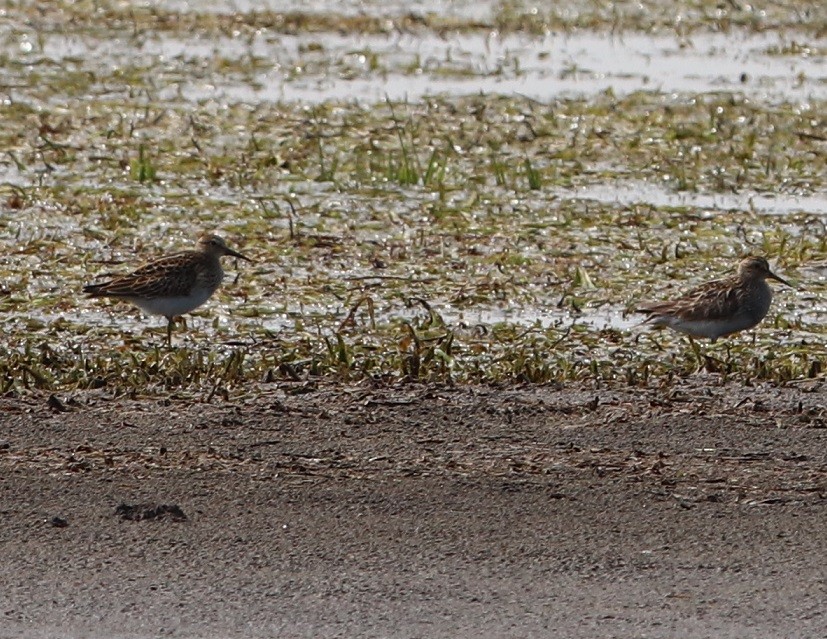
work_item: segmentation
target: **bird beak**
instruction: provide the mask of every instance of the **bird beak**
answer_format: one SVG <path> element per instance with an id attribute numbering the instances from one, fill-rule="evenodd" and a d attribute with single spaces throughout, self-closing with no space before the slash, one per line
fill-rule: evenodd
<path id="1" fill-rule="evenodd" d="M 226 250 L 225 254 L 231 256 L 247 261 L 252 263 L 254 261 L 249 258 L 229 248 L 224 249 Z"/>
<path id="2" fill-rule="evenodd" d="M 791 288 L 794 288 L 790 283 L 779 276 L 775 274 L 770 271 L 768 271 L 767 277 L 768 277 L 777 281 Z"/>

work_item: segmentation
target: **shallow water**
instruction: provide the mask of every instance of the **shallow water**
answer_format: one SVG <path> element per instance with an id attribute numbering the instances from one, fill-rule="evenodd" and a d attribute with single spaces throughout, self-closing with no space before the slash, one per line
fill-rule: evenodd
<path id="1" fill-rule="evenodd" d="M 365 0 L 310 0 L 306 1 L 288 0 L 160 0 L 157 6 L 171 11 L 184 13 L 193 12 L 209 12 L 221 14 L 244 13 L 255 11 L 298 12 L 322 13 L 334 11 L 342 15 L 357 15 L 361 14 L 397 16 L 412 13 L 422 14 L 431 12 L 467 18 L 481 18 L 489 16 L 497 3 L 489 1 L 473 2 L 466 0 L 388 0 L 380 2 Z"/>
<path id="2" fill-rule="evenodd" d="M 747 191 L 739 193 L 704 193 L 685 191 L 678 192 L 650 182 L 630 181 L 587 186 L 570 189 L 559 189 L 555 191 L 561 198 L 569 198 L 591 200 L 598 202 L 627 205 L 646 204 L 654 206 L 685 207 L 696 209 L 701 215 L 705 212 L 713 213 L 731 210 L 740 211 L 750 211 L 758 214 L 775 215 L 807 214 L 827 219 L 827 194 L 811 194 L 801 195 L 758 193 Z"/>
<path id="3" fill-rule="evenodd" d="M 688 38 L 634 34 L 615 36 L 585 32 L 551 35 L 541 38 L 495 34 L 392 34 L 387 36 L 323 34 L 286 35 L 263 31 L 250 36 L 217 36 L 127 35 L 101 40 L 90 35 L 46 35 L 39 51 L 31 34 L 6 34 L 4 51 L 38 67 L 45 63 L 96 74 L 115 68 L 133 67 L 156 76 L 161 99 L 172 102 L 213 100 L 226 103 L 289 102 L 317 103 L 335 99 L 366 101 L 390 100 L 419 100 L 428 95 L 519 94 L 539 101 L 612 92 L 621 95 L 643 90 L 667 93 L 732 92 L 766 102 L 827 100 L 827 66 L 823 55 L 775 55 L 789 43 L 786 37 L 771 33 L 698 34 Z M 214 70 L 216 60 L 226 61 L 226 71 Z"/>

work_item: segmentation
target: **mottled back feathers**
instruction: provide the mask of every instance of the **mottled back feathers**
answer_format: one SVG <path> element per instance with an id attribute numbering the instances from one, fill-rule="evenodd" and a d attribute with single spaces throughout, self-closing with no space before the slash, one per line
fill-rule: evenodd
<path id="1" fill-rule="evenodd" d="M 766 282 L 767 278 L 774 279 L 790 286 L 787 282 L 773 273 L 763 257 L 748 257 L 741 261 L 736 275 L 706 283 L 672 300 L 643 304 L 635 310 L 650 316 L 644 321 L 657 326 L 666 326 L 695 337 L 707 337 L 714 340 L 722 336 L 750 328 L 758 324 L 766 315 L 769 310 L 772 298 L 772 291 Z"/>

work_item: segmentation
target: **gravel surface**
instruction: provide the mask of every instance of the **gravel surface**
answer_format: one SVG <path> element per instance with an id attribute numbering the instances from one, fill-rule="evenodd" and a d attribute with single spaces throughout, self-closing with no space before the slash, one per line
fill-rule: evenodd
<path id="1" fill-rule="evenodd" d="M 820 380 L 785 388 L 735 385 L 702 376 L 660 388 L 615 390 L 584 386 L 471 387 L 272 384 L 249 390 L 250 400 L 207 404 L 181 399 L 113 399 L 101 392 L 0 398 L 0 637 L 498 637 L 757 637 L 826 637 L 827 628 L 827 396 Z"/>

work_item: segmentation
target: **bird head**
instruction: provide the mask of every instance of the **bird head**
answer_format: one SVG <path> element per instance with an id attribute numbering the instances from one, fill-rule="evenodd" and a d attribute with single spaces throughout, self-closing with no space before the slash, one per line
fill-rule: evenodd
<path id="1" fill-rule="evenodd" d="M 249 258 L 228 247 L 224 239 L 217 235 L 209 233 L 204 233 L 199 238 L 197 244 L 197 249 L 202 252 L 220 257 L 226 255 L 231 256 L 252 262 Z"/>
<path id="2" fill-rule="evenodd" d="M 738 268 L 738 276 L 742 279 L 772 279 L 784 284 L 792 288 L 791 284 L 771 271 L 769 264 L 764 257 L 750 256 L 741 261 Z"/>

